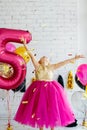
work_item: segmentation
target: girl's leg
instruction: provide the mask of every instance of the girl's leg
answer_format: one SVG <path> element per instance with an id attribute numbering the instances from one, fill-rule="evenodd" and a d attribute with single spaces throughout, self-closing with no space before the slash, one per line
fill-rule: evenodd
<path id="1" fill-rule="evenodd" d="M 54 128 L 51 128 L 51 130 L 54 130 Z"/>
<path id="2" fill-rule="evenodd" d="M 40 128 L 39 129 L 39 130 L 43 130 L 43 127 L 42 127 Z"/>

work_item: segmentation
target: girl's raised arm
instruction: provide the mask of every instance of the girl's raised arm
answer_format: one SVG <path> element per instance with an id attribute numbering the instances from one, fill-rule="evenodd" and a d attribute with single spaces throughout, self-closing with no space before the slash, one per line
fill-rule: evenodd
<path id="1" fill-rule="evenodd" d="M 24 44 L 24 46 L 26 50 L 29 55 L 36 71 L 37 67 L 38 69 L 39 64 L 32 52 L 29 50 L 26 44 L 26 40 L 22 38 L 21 40 Z"/>
<path id="2" fill-rule="evenodd" d="M 77 60 L 81 58 L 85 58 L 84 57 L 83 55 L 76 55 L 76 56 L 70 59 L 65 60 L 61 62 L 55 64 L 51 64 L 52 69 L 54 69 L 54 70 L 63 66 L 70 63 L 73 63 Z"/>

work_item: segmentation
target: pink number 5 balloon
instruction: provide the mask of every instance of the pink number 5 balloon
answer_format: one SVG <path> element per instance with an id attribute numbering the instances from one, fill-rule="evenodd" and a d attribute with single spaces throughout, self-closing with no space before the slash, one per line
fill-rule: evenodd
<path id="1" fill-rule="evenodd" d="M 4 28 L 0 28 L 0 62 L 6 63 L 11 65 L 12 66 L 14 71 L 13 75 L 9 78 L 5 78 L 1 76 L 0 77 L 0 87 L 1 89 L 5 89 L 7 90 L 17 88 L 23 81 L 25 77 L 26 73 L 26 64 L 23 58 L 13 52 L 10 52 L 5 49 L 6 48 L 6 44 L 9 42 L 22 43 L 21 40 L 21 38 L 25 38 L 27 42 L 27 43 L 31 41 L 32 38 L 30 33 L 27 31 L 22 30 L 8 29 Z"/>

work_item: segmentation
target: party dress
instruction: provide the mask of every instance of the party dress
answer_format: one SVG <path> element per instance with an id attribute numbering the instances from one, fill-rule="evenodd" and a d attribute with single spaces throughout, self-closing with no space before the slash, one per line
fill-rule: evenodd
<path id="1" fill-rule="evenodd" d="M 66 126 L 71 123 L 75 121 L 75 117 L 71 107 L 68 101 L 67 96 L 64 90 L 64 89 L 57 81 L 53 80 L 53 72 L 49 66 L 42 67 L 44 66 L 40 65 L 36 72 L 35 71 L 36 80 L 29 86 L 24 94 L 18 109 L 14 118 L 14 120 L 22 124 L 27 125 L 34 127 L 44 127 L 48 128 L 49 127 Z"/>

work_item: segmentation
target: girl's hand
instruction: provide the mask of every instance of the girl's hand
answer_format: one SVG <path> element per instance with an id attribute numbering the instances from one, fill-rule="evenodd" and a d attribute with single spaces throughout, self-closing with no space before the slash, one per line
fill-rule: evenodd
<path id="1" fill-rule="evenodd" d="M 21 42 L 24 42 L 22 43 L 26 44 L 26 39 L 23 37 L 20 38 Z"/>
<path id="2" fill-rule="evenodd" d="M 24 37 L 20 37 L 22 38 L 20 39 L 24 46 L 27 51 L 29 51 L 29 50 L 26 44 L 26 39 Z"/>
<path id="3" fill-rule="evenodd" d="M 76 55 L 74 58 L 70 59 L 70 62 L 73 63 L 77 60 L 81 58 L 85 58 L 84 55 Z"/>
<path id="4" fill-rule="evenodd" d="M 86 58 L 85 57 L 84 55 L 76 55 L 75 58 L 75 60 L 82 58 Z"/>

